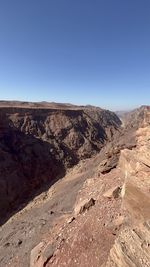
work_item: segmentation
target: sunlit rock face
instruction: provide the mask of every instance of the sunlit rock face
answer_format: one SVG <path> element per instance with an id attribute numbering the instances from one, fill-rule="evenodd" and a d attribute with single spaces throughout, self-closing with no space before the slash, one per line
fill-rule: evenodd
<path id="1" fill-rule="evenodd" d="M 123 114 L 122 119 L 124 123 L 125 127 L 129 127 L 132 128 L 134 127 L 138 129 L 138 128 L 148 126 L 146 125 L 150 125 L 150 106 L 144 106 L 145 105 L 141 106 L 141 107 L 134 110 L 133 111 L 124 113 L 124 116 Z"/>
<path id="2" fill-rule="evenodd" d="M 106 267 L 148 267 L 150 263 L 150 128 L 149 123 L 150 119 L 149 114 L 146 114 L 146 118 L 143 124 L 144 128 L 139 128 L 136 133 L 137 143 L 137 147 L 132 150 L 125 149 L 121 152 L 120 161 L 120 166 L 124 174 L 125 180 L 122 192 L 123 201 L 123 208 L 125 211 L 126 216 L 125 218 L 124 225 L 110 252 L 110 255 L 107 262 Z"/>

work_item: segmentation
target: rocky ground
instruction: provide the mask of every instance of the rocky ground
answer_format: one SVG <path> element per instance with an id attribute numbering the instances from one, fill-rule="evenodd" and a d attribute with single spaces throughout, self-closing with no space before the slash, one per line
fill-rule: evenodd
<path id="1" fill-rule="evenodd" d="M 100 248 L 99 245 L 100 236 L 99 229 L 99 223 L 104 226 L 101 230 L 104 235 L 101 241 L 104 247 L 102 240 L 105 241 L 105 252 L 103 258 L 107 255 L 116 234 L 116 231 L 111 223 L 119 214 L 120 202 L 119 200 L 110 201 L 108 197 L 103 197 L 103 193 L 106 192 L 109 186 L 121 185 L 121 181 L 120 172 L 114 170 L 111 174 L 99 175 L 98 166 L 93 168 L 92 166 L 95 159 L 89 160 L 90 159 L 84 161 L 69 171 L 69 172 L 66 176 L 51 187 L 48 191 L 43 193 L 37 197 L 29 204 L 25 208 L 9 219 L 9 221 L 2 226 L 0 232 L 0 252 L 1 250 L 0 266 L 29 266 L 30 258 L 30 251 L 42 240 L 46 243 L 51 240 L 55 241 L 55 246 L 65 243 L 67 246 L 72 244 L 75 235 L 78 236 L 73 248 L 79 252 L 78 247 L 80 243 L 80 250 L 83 249 L 83 254 L 85 249 L 91 250 L 91 255 L 96 246 Z M 82 218 L 82 216 L 74 214 L 74 207 L 78 207 L 85 197 L 85 201 L 90 198 L 93 198 L 96 202 L 93 208 L 89 210 L 88 217 L 86 211 Z M 71 264 L 77 259 L 75 255 L 73 259 L 71 253 L 66 260 L 59 254 L 61 259 L 60 266 L 65 266 L 63 262 L 71 258 L 72 260 Z M 85 266 L 84 264 L 87 254 L 79 259 L 80 266 Z M 75 221 L 74 231 L 71 226 L 70 238 L 68 236 L 69 230 L 68 226 L 73 225 Z M 96 214 L 98 215 L 97 219 L 97 230 L 95 227 L 95 218 Z M 91 247 L 88 246 L 88 238 L 91 238 Z M 99 252 L 99 248 L 97 251 L 97 260 L 99 260 L 98 254 Z M 54 266 L 58 266 L 57 263 L 53 262 Z M 68 244 L 65 237 L 70 240 Z M 88 233 L 90 234 L 84 233 L 85 228 Z M 105 238 L 107 234 L 109 242 Z M 67 253 L 69 253 L 68 247 L 66 247 Z M 71 218 L 77 216 L 75 220 Z M 63 232 L 63 238 L 62 235 L 62 228 Z M 68 265 L 69 266 L 76 266 L 74 265 Z M 89 172 L 90 165 L 91 167 Z"/>
<path id="2" fill-rule="evenodd" d="M 86 166 L 86 162 L 84 163 L 80 163 L 79 168 L 80 172 L 76 171 L 77 167 L 70 172 L 62 179 L 55 183 L 48 191 L 44 192 L 38 196 L 24 208 L 19 212 L 12 217 L 1 227 L 0 232 L 0 266 L 7 266 L 11 260 L 14 260 L 15 256 L 19 257 L 19 262 L 21 259 L 21 262 L 13 266 L 29 266 L 29 259 L 30 251 L 50 230 L 53 224 L 59 219 L 66 214 L 70 214 L 72 210 L 76 197 L 77 192 L 78 192 L 86 178 Z M 82 167 L 83 164 L 85 167 Z"/>

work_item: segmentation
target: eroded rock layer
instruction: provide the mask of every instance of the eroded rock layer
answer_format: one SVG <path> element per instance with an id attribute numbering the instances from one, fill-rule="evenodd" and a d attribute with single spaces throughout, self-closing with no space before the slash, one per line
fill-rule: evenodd
<path id="1" fill-rule="evenodd" d="M 125 177 L 125 181 L 122 192 L 123 202 L 123 207 L 126 213 L 125 219 L 124 226 L 117 239 L 116 240 L 114 245 L 110 252 L 110 255 L 106 267 L 146 267 L 150 266 L 150 125 L 144 128 L 140 128 L 137 132 L 137 147 L 131 151 L 127 150 L 123 150 L 121 154 L 120 160 L 120 164 L 121 168 L 124 172 Z"/>

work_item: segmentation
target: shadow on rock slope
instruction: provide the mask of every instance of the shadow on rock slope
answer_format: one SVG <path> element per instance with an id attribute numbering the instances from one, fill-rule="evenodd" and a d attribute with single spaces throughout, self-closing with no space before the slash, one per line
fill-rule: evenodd
<path id="1" fill-rule="evenodd" d="M 0 109 L 0 201 L 1 225 L 16 211 L 21 208 L 35 196 L 41 192 L 46 190 L 57 180 L 64 176 L 67 169 L 76 164 L 81 159 L 90 157 L 100 151 L 119 129 L 121 123 L 117 116 L 112 112 L 96 108 L 62 109 L 46 109 L 32 108 L 4 107 Z"/>

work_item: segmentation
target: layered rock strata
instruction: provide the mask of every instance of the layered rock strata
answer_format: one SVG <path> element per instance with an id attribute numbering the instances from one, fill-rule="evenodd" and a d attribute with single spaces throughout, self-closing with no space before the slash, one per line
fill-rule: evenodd
<path id="1" fill-rule="evenodd" d="M 126 214 L 123 228 L 115 242 L 115 243 L 110 252 L 110 254 L 106 267 L 146 267 L 150 266 L 150 125 L 144 128 L 140 128 L 137 132 L 137 148 L 130 151 L 126 150 L 121 151 L 120 164 L 125 176 L 125 181 L 122 192 L 123 202 L 123 206 Z"/>

